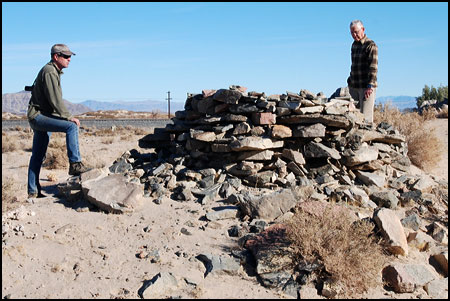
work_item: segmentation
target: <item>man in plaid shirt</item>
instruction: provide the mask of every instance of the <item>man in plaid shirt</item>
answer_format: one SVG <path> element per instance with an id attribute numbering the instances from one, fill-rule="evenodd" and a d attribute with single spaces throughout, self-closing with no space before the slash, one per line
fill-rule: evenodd
<path id="1" fill-rule="evenodd" d="M 354 100 L 359 101 L 359 109 L 364 115 L 365 121 L 372 124 L 373 122 L 373 112 L 377 85 L 378 55 L 378 48 L 376 44 L 365 35 L 365 28 L 360 20 L 355 20 L 350 23 L 350 31 L 354 41 L 351 50 L 351 58 L 352 62 L 350 75 L 347 81 L 350 94 Z"/>

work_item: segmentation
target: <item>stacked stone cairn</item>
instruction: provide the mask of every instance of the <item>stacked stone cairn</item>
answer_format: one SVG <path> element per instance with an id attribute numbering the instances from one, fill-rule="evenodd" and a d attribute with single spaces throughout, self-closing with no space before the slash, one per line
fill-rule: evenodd
<path id="1" fill-rule="evenodd" d="M 241 183 L 246 186 L 275 190 L 298 186 L 314 186 L 316 198 L 325 199 L 332 198 L 365 206 L 374 206 L 359 185 L 373 186 L 383 189 L 389 185 L 397 190 L 406 181 L 398 177 L 410 167 L 405 138 L 388 124 L 381 124 L 375 129 L 364 123 L 362 114 L 354 107 L 353 100 L 346 96 L 329 99 L 321 93 L 316 95 L 306 90 L 296 93 L 288 92 L 284 94 L 267 96 L 259 92 L 246 92 L 246 88 L 230 85 L 229 89 L 203 90 L 201 94 L 189 94 L 185 104 L 185 110 L 176 112 L 173 123 L 140 139 L 138 144 L 142 148 L 154 148 L 159 158 L 142 164 L 147 176 L 160 176 L 157 183 L 153 178 L 150 182 L 168 187 L 167 170 L 172 170 L 179 180 L 196 180 L 202 188 L 208 188 L 217 184 L 223 186 L 221 190 L 226 196 L 232 194 L 224 192 L 230 187 L 238 187 Z"/>
<path id="2" fill-rule="evenodd" d="M 389 245 L 392 254 L 408 256 L 408 244 L 427 251 L 433 243 L 444 247 L 445 251 L 432 252 L 444 270 L 448 263 L 447 256 L 448 240 L 446 227 L 434 222 L 427 225 L 428 234 L 422 231 L 424 223 L 419 216 L 444 212 L 448 209 L 448 183 L 429 177 L 411 174 L 405 138 L 389 124 L 368 125 L 345 89 L 338 89 L 330 98 L 304 90 L 268 96 L 260 92 L 248 92 L 242 86 L 231 86 L 227 89 L 203 90 L 201 94 L 188 94 L 184 111 L 177 111 L 171 123 L 164 128 L 156 128 L 138 141 L 141 151 L 134 149 L 123 154 L 109 169 L 110 176 L 96 170 L 81 175 L 81 185 L 87 200 L 105 210 L 116 213 L 131 211 L 138 206 L 139 201 L 132 196 L 150 197 L 157 205 L 170 195 L 171 199 L 182 202 L 191 201 L 207 205 L 224 203 L 223 208 L 207 211 L 205 218 L 209 221 L 238 218 L 245 222 L 228 229 L 229 236 L 238 238 L 239 245 L 245 249 L 242 253 L 232 255 L 244 259 L 251 253 L 256 263 L 256 271 L 264 286 L 280 288 L 286 293 L 296 296 L 299 289 L 292 270 L 284 269 L 291 261 L 289 247 L 270 242 L 266 247 L 258 246 L 258 237 L 291 217 L 296 206 L 306 206 L 312 201 L 314 210 L 322 203 L 340 203 L 364 210 L 356 215 L 360 218 L 373 218 Z M 383 276 L 396 292 L 411 291 L 438 277 L 428 275 L 427 282 L 397 283 L 398 279 L 412 278 L 398 275 L 402 270 L 391 264 L 383 272 Z M 238 259 L 227 258 L 233 264 L 225 265 L 225 259 L 210 258 L 202 253 L 198 260 L 207 261 L 208 269 L 235 272 L 240 265 Z M 397 207 L 413 207 L 407 216 L 401 220 L 394 212 Z M 431 192 L 437 187 L 443 187 L 442 194 L 446 206 L 439 203 Z M 126 196 L 112 205 L 118 194 L 117 190 Z M 70 182 L 64 191 L 70 191 Z M 324 287 L 322 296 L 328 291 Z"/>

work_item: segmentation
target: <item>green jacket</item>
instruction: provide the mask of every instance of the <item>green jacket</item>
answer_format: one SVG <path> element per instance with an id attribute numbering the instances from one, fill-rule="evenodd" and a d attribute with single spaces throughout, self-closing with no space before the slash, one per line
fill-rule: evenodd
<path id="1" fill-rule="evenodd" d="M 67 120 L 72 117 L 64 103 L 62 96 L 62 91 L 60 81 L 60 77 L 63 72 L 51 61 L 40 70 L 33 85 L 32 95 L 29 104 L 27 114 L 28 119 L 31 120 L 35 118 L 39 113 L 47 116 L 53 116 Z"/>

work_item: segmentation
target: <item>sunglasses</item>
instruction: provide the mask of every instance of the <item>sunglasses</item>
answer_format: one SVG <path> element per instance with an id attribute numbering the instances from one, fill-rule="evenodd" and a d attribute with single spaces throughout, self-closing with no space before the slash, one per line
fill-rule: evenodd
<path id="1" fill-rule="evenodd" d="M 66 59 L 70 58 L 72 56 L 70 55 L 66 55 L 61 53 L 57 55 Z"/>

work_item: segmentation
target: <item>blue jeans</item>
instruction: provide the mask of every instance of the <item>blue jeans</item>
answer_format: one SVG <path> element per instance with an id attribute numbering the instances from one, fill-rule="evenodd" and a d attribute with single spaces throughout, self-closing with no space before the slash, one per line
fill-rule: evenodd
<path id="1" fill-rule="evenodd" d="M 69 162 L 81 162 L 81 157 L 79 149 L 78 136 L 78 127 L 74 122 L 54 117 L 49 117 L 39 114 L 34 119 L 29 121 L 30 126 L 34 132 L 32 149 L 32 153 L 28 169 L 28 194 L 34 194 L 41 190 L 39 182 L 39 176 L 42 164 L 44 160 L 50 138 L 52 132 L 66 132 L 66 143 Z"/>

